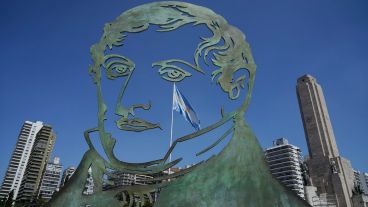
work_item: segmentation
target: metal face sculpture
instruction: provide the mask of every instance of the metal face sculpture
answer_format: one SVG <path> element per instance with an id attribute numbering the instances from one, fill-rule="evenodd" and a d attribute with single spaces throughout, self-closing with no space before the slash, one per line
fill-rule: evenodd
<path id="1" fill-rule="evenodd" d="M 115 21 L 105 24 L 104 33 L 99 42 L 93 45 L 90 50 L 93 62 L 88 71 L 93 78 L 97 90 L 98 110 L 98 121 L 97 126 L 85 131 L 84 136 L 89 147 L 75 173 L 61 191 L 55 195 L 47 205 L 56 207 L 105 206 L 144 206 L 153 202 L 151 193 L 160 187 L 161 191 L 155 206 L 260 206 L 307 206 L 306 202 L 302 200 L 275 180 L 270 173 L 264 158 L 263 151 L 244 119 L 244 114 L 248 107 L 251 97 L 256 67 L 248 44 L 243 33 L 235 27 L 227 23 L 223 17 L 206 8 L 182 2 L 170 1 L 161 1 L 142 5 L 129 10 L 120 15 Z M 115 156 L 113 151 L 116 141 L 109 132 L 105 130 L 105 124 L 107 107 L 104 101 L 101 86 L 101 80 L 104 74 L 111 80 L 123 80 L 118 96 L 114 113 L 120 117 L 116 122 L 116 127 L 124 131 L 140 132 L 160 128 L 158 124 L 136 117 L 135 113 L 137 109 L 149 110 L 151 105 L 137 104 L 129 106 L 124 105 L 124 95 L 132 74 L 142 72 L 137 70 L 133 61 L 120 54 L 110 54 L 110 50 L 114 47 L 121 47 L 128 36 L 148 29 L 153 25 L 158 26 L 157 32 L 169 32 L 188 24 L 197 25 L 204 25 L 212 32 L 212 36 L 205 38 L 198 45 L 194 53 L 194 64 L 178 59 L 172 59 L 154 62 L 152 66 L 159 68 L 158 73 L 164 80 L 172 82 L 179 82 L 193 74 L 182 69 L 179 65 L 185 65 L 200 73 L 207 73 L 201 68 L 199 63 L 201 59 L 206 63 L 210 62 L 217 67 L 211 74 L 212 78 L 227 95 L 230 100 L 235 100 L 239 98 L 243 88 L 247 87 L 248 92 L 240 106 L 234 111 L 222 114 L 222 118 L 217 122 L 191 134 L 176 139 L 163 158 L 143 163 L 128 163 L 120 160 Z M 103 191 L 102 186 L 106 181 L 105 176 L 114 176 L 112 172 L 136 174 L 158 174 L 177 164 L 181 159 L 170 162 L 168 158 L 178 143 L 197 138 L 229 122 L 233 125 L 210 146 L 196 154 L 199 155 L 213 148 L 227 136 L 231 136 L 231 140 L 219 154 L 203 162 L 174 174 L 158 176 L 153 179 L 157 184 L 141 186 L 126 186 L 115 189 Z M 107 158 L 105 160 L 97 151 L 91 140 L 90 133 L 97 132 Z M 83 191 L 90 167 L 94 184 L 94 192 L 90 195 L 83 195 Z M 249 74 L 248 78 L 244 75 L 234 80 L 234 74 L 241 69 L 246 69 Z M 171 178 L 172 182 L 159 182 Z M 209 54 L 213 55 L 213 59 L 208 60 Z"/>

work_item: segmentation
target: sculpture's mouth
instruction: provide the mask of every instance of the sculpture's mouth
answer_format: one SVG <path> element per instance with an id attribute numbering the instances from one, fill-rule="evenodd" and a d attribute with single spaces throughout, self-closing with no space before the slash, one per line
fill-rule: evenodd
<path id="1" fill-rule="evenodd" d="M 127 131 L 132 131 L 139 132 L 147 130 L 152 129 L 158 128 L 162 130 L 162 129 L 159 124 L 152 123 L 148 121 L 138 118 L 128 119 L 123 117 L 116 121 L 116 125 L 119 129 Z"/>

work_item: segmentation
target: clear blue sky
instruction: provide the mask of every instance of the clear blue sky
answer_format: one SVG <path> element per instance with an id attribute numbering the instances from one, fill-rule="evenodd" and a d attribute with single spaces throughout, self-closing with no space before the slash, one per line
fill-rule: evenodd
<path id="1" fill-rule="evenodd" d="M 322 0 L 283 0 L 277 1 L 267 0 L 247 1 L 243 0 L 229 1 L 198 1 L 188 2 L 211 8 L 245 33 L 250 44 L 257 67 L 256 79 L 253 98 L 246 118 L 264 148 L 270 146 L 273 140 L 279 137 L 287 137 L 291 143 L 300 147 L 305 155 L 307 151 L 306 144 L 295 91 L 296 79 L 306 73 L 313 75 L 323 87 L 340 154 L 351 160 L 354 169 L 368 172 L 368 158 L 367 154 L 368 138 L 366 130 L 368 125 L 368 50 L 368 2 L 364 0 L 350 1 Z M 90 63 L 89 47 L 101 37 L 103 25 L 113 20 L 124 11 L 135 6 L 149 1 L 112 0 L 98 1 L 42 1 L 3 1 L 0 10 L 0 58 L 1 62 L 0 89 L 1 98 L 0 117 L 1 129 L 0 168 L 0 178 L 4 175 L 22 123 L 26 120 L 40 120 L 53 126 L 57 134 L 57 140 L 53 154 L 59 156 L 64 166 L 77 165 L 87 147 L 83 139 L 83 130 L 96 126 L 96 100 L 95 89 L 87 70 Z M 143 99 L 142 104 L 151 100 L 153 104 L 151 118 L 160 122 L 165 130 L 119 139 L 116 154 L 126 161 L 145 161 L 161 157 L 168 145 L 171 101 L 170 85 L 154 85 L 147 78 L 157 73 L 149 68 L 147 73 L 137 73 L 137 79 L 141 78 L 130 92 L 132 97 Z M 140 56 L 138 62 L 167 59 L 167 56 L 185 53 L 189 61 L 195 47 L 188 39 L 194 39 L 198 44 L 198 35 L 205 34 L 206 30 L 193 33 L 192 27 L 185 27 L 175 35 L 148 33 L 152 39 L 148 40 L 138 35 L 127 43 L 126 54 Z M 197 85 L 187 85 L 183 84 L 178 86 L 192 103 L 204 125 L 211 123 L 219 118 L 219 109 L 215 107 L 208 88 Z M 179 136 L 191 132 L 192 128 L 177 114 L 175 114 L 175 135 Z M 187 158 L 181 165 L 196 162 L 191 156 L 191 145 L 178 147 L 177 157 L 180 151 Z M 180 44 L 180 48 L 172 48 L 173 43 Z M 165 45 L 158 41 L 165 39 Z M 146 99 L 146 94 L 154 96 Z M 202 80 L 195 80 L 198 84 Z"/>

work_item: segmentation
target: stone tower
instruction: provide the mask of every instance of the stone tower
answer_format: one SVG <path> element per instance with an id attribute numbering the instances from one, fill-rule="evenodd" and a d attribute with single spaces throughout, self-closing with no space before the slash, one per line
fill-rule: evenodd
<path id="1" fill-rule="evenodd" d="M 317 83 L 316 79 L 310 75 L 304 75 L 297 80 L 297 86 L 296 86 L 299 105 L 309 152 L 309 158 L 307 162 L 311 181 L 313 186 L 317 187 L 317 193 L 320 197 L 329 196 L 333 196 L 336 200 L 337 206 L 342 207 L 352 207 L 351 201 L 354 175 L 351 166 L 350 161 L 340 156 L 339 153 L 336 142 L 323 93 L 321 86 Z"/>

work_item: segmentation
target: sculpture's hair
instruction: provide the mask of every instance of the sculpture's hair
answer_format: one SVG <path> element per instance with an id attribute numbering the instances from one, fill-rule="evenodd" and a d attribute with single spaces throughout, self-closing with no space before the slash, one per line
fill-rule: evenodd
<path id="1" fill-rule="evenodd" d="M 248 149 L 254 145 L 259 149 L 257 143 L 243 120 L 243 115 L 249 103 L 256 68 L 248 45 L 243 34 L 236 28 L 228 24 L 225 19 L 206 8 L 182 2 L 161 1 L 142 5 L 126 11 L 114 21 L 105 25 L 103 35 L 98 43 L 91 46 L 91 52 L 93 63 L 88 69 L 97 86 L 98 110 L 98 126 L 85 131 L 84 135 L 89 147 L 70 182 L 55 196 L 47 206 L 78 206 L 88 204 L 94 206 L 105 204 L 112 206 L 133 206 L 137 196 L 140 200 L 139 206 L 154 202 L 150 194 L 159 188 L 163 189 L 169 185 L 176 185 L 171 182 L 160 182 L 156 184 L 124 186 L 103 191 L 102 186 L 107 183 L 104 176 L 113 177 L 112 171 L 133 174 L 160 174 L 180 162 L 181 158 L 166 163 L 177 143 L 196 138 L 217 128 L 233 119 L 234 125 L 223 134 L 215 143 L 198 153 L 197 155 L 207 152 L 232 133 L 234 138 L 231 146 L 238 143 L 246 136 L 250 135 L 246 143 L 238 146 Z M 120 100 L 128 83 L 135 64 L 127 58 L 117 54 L 105 55 L 106 50 L 123 45 L 124 38 L 129 34 L 145 31 L 152 25 L 158 25 L 157 31 L 162 32 L 172 31 L 186 24 L 199 25 L 205 25 L 212 33 L 212 37 L 202 38 L 194 53 L 195 64 L 186 64 L 200 71 L 199 60 L 201 56 L 206 64 L 210 56 L 211 62 L 219 68 L 212 73 L 212 78 L 218 77 L 217 81 L 223 90 L 228 93 L 231 100 L 239 97 L 240 89 L 244 87 L 245 75 L 233 81 L 234 73 L 242 68 L 249 71 L 248 93 L 243 105 L 235 111 L 223 114 L 221 120 L 200 130 L 175 140 L 163 159 L 155 160 L 142 163 L 130 163 L 119 160 L 114 153 L 114 148 L 116 140 L 104 127 L 105 115 L 107 108 L 102 99 L 101 76 L 102 67 L 106 69 L 107 77 L 111 79 L 122 76 L 128 76 L 119 94 Z M 145 104 L 136 104 L 128 108 L 118 105 L 120 120 L 127 123 L 139 122 L 140 118 L 128 119 L 129 114 L 133 115 L 134 108 L 150 109 Z M 87 171 L 90 167 L 93 171 L 92 175 L 95 188 L 92 195 L 82 195 L 83 184 L 88 176 Z M 205 163 L 199 163 L 194 166 L 173 174 L 156 177 L 149 181 L 161 181 L 179 177 L 192 171 Z M 108 160 L 102 157 L 95 148 L 91 140 L 90 134 L 97 131 L 104 151 Z M 181 61 L 176 59 L 157 62 L 154 66 L 170 67 L 172 63 Z M 161 200 L 176 198 L 181 192 L 172 196 L 160 196 Z M 144 123 L 145 128 L 157 128 L 152 123 Z M 228 159 L 223 152 L 217 156 Z M 239 161 L 234 159 L 229 166 Z M 211 159 L 207 163 L 213 163 L 215 159 Z M 131 131 L 140 131 L 138 127 Z M 180 81 L 168 78 L 169 81 Z M 240 157 L 231 152 L 232 156 Z M 196 172 L 194 176 L 202 174 Z M 246 156 L 241 157 L 244 161 Z M 236 199 L 237 194 L 233 194 Z"/>
<path id="2" fill-rule="evenodd" d="M 199 63 L 199 58 L 202 57 L 205 63 L 208 64 L 208 55 L 213 53 L 212 63 L 220 68 L 212 73 L 212 78 L 218 77 L 217 81 L 223 90 L 229 94 L 229 98 L 234 99 L 238 98 L 240 90 L 244 86 L 245 76 L 241 76 L 237 80 L 233 80 L 233 74 L 240 69 L 246 69 L 249 73 L 248 91 L 249 99 L 253 83 L 256 67 L 248 44 L 245 40 L 245 36 L 240 30 L 233 26 L 228 24 L 224 18 L 210 10 L 206 8 L 182 2 L 163 1 L 139 6 L 129 10 L 120 15 L 115 21 L 106 24 L 104 28 L 104 33 L 100 41 L 91 47 L 91 54 L 93 59 L 93 63 L 89 69 L 90 74 L 94 77 L 95 81 L 99 83 L 101 76 L 101 67 L 105 61 L 104 57 L 104 53 L 107 48 L 117 47 L 121 46 L 128 33 L 142 32 L 148 29 L 150 25 L 158 25 L 157 32 L 166 32 L 174 30 L 184 25 L 189 24 L 197 25 L 202 24 L 206 26 L 214 35 L 206 38 L 202 37 L 202 41 L 198 45 L 194 55 L 195 67 L 200 68 Z"/>

